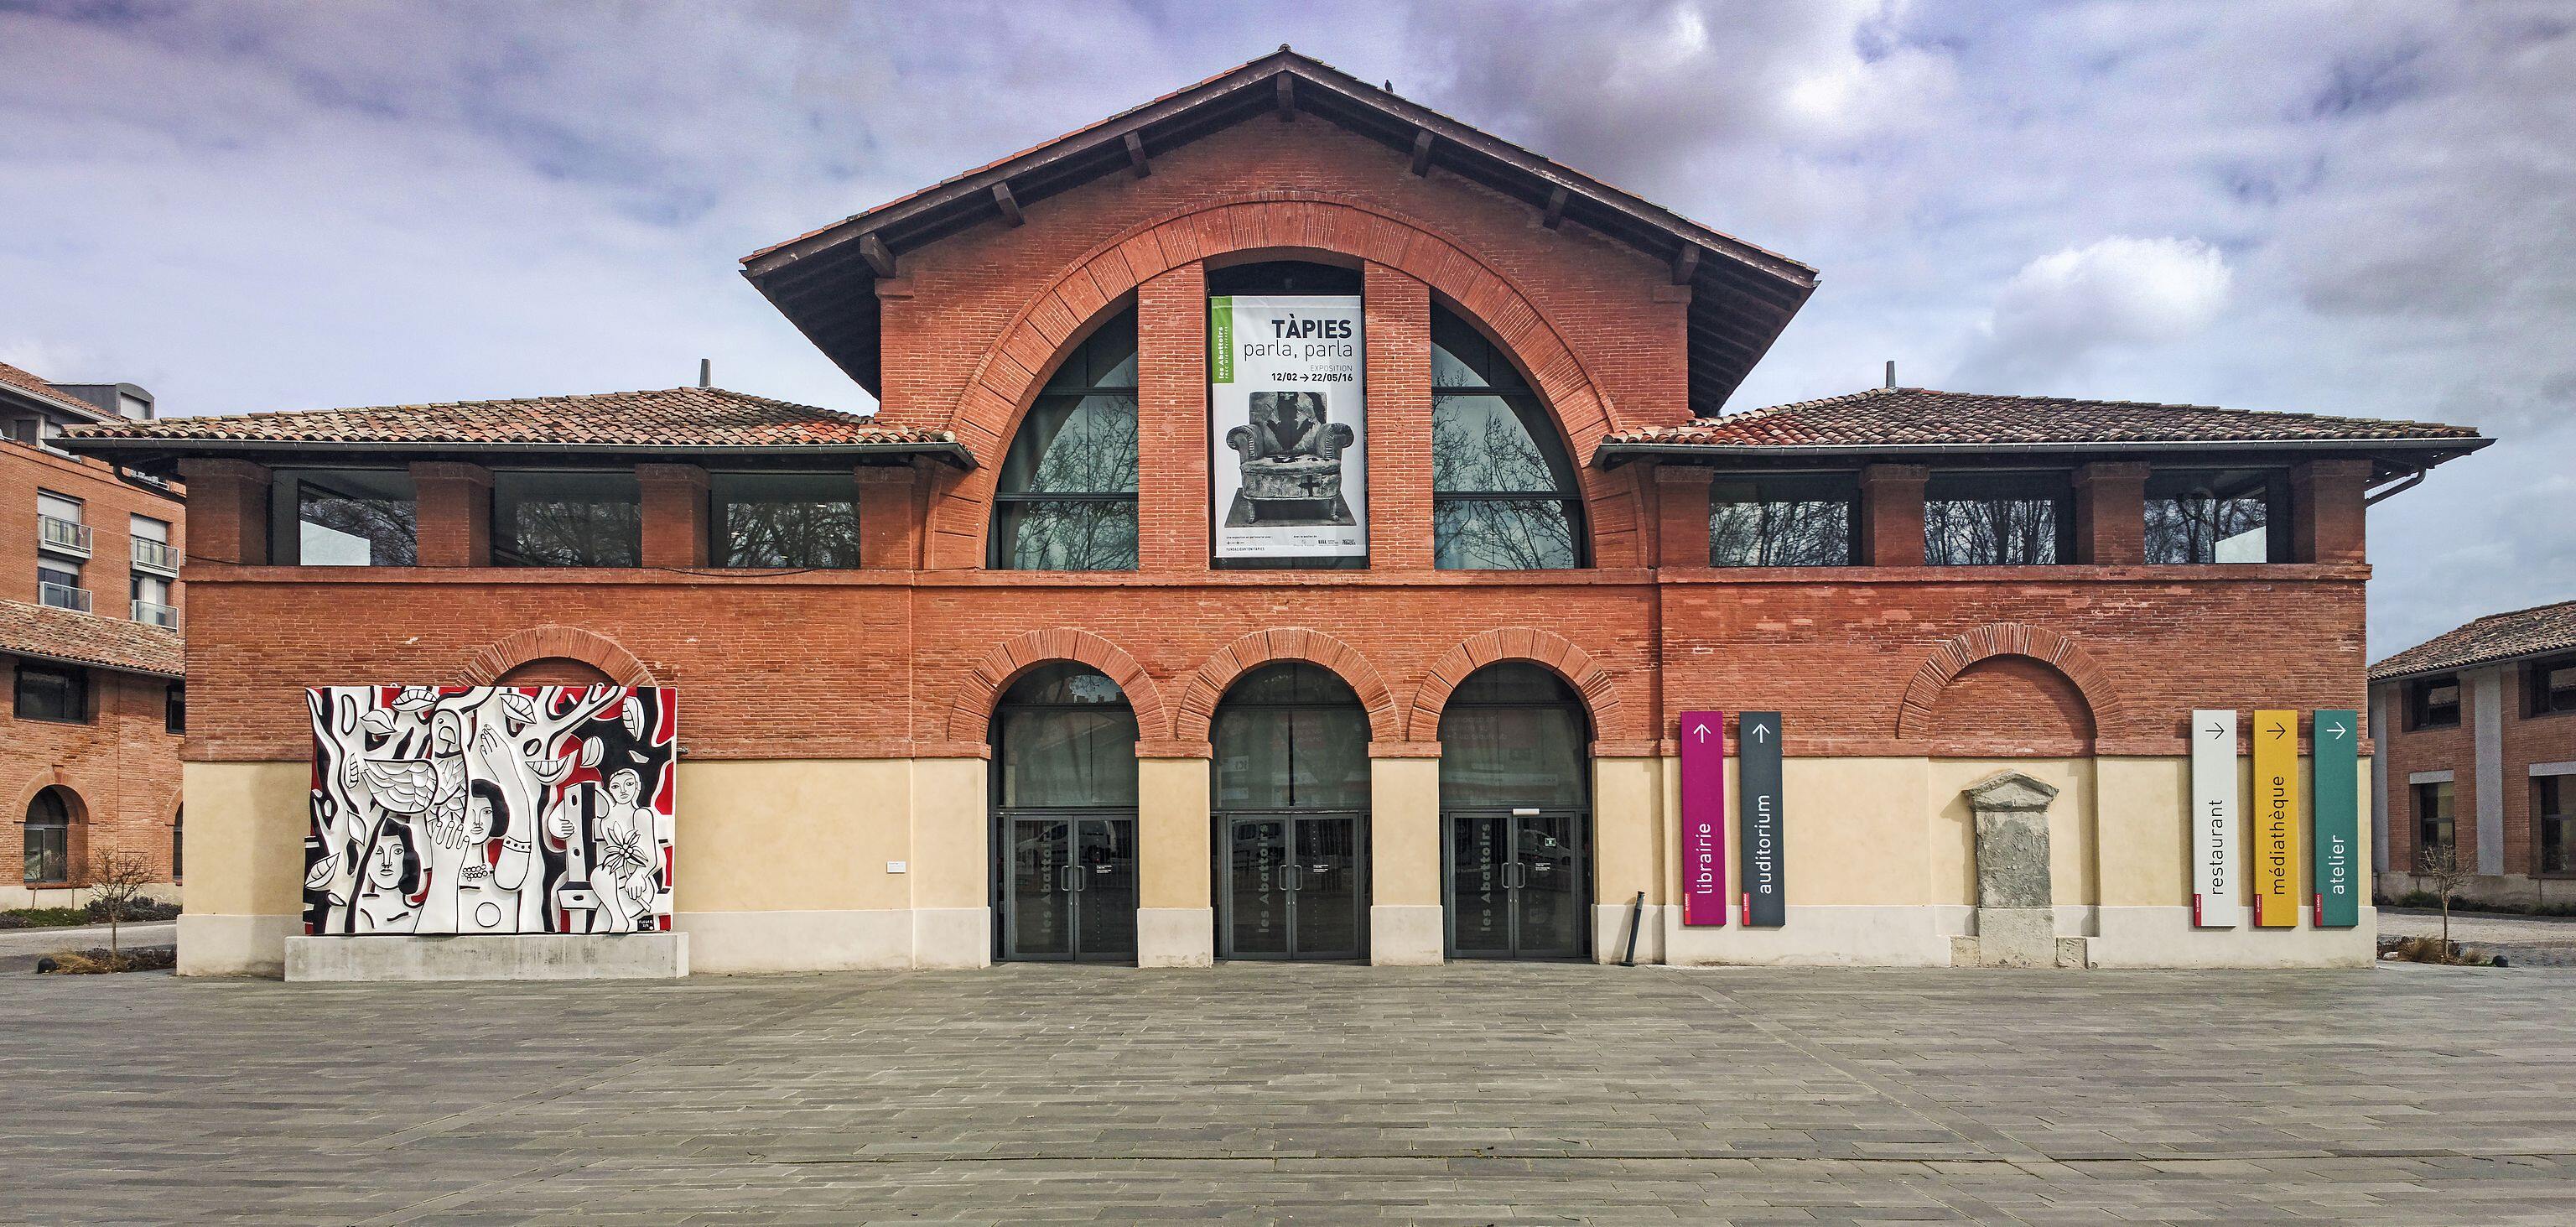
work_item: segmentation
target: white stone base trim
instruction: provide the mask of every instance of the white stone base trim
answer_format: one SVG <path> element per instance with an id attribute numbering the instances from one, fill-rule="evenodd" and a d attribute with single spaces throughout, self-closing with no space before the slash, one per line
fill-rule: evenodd
<path id="1" fill-rule="evenodd" d="M 992 961 L 993 938 L 991 909 L 983 907 L 965 908 L 921 908 L 911 911 L 913 935 L 913 967 L 928 969 L 960 969 L 988 967 Z"/>
<path id="2" fill-rule="evenodd" d="M 2253 928 L 2250 908 L 2238 908 L 2237 927 L 2230 929 L 2194 928 L 2188 906 L 2164 907 L 2103 907 L 2098 909 L 2099 935 L 2090 943 L 2092 965 L 2103 968 L 2304 968 L 2372 966 L 2376 957 L 2376 908 L 2361 908 L 2358 927 L 2346 929 L 2309 928 L 2309 911 L 2301 908 L 2298 928 Z"/>
<path id="3" fill-rule="evenodd" d="M 1684 927 L 1677 907 L 1665 910 L 1666 962 L 1684 966 L 1747 965 L 1774 966 L 1935 967 L 1951 964 L 1951 941 L 1938 927 L 1936 909 L 1926 906 L 1788 906 L 1782 928 L 1747 928 L 1733 915 L 1725 927 Z"/>
<path id="4" fill-rule="evenodd" d="M 302 918 L 297 915 L 237 915 L 182 913 L 177 922 L 177 974 L 184 976 L 282 976 L 285 969 L 285 943 L 290 936 L 302 936 Z"/>
<path id="5" fill-rule="evenodd" d="M 673 979 L 689 973 L 689 934 L 675 932 L 616 934 L 478 934 L 443 936 L 291 936 L 284 941 L 285 977 L 289 982 Z"/>
<path id="6" fill-rule="evenodd" d="M 1617 964 L 1626 957 L 1630 926 L 1631 902 L 1598 903 L 1593 906 L 1593 956 L 1596 963 Z M 1639 918 L 1635 957 L 1640 966 L 1664 961 L 1666 921 L 1664 917 L 1665 905 L 1645 904 Z"/>
<path id="7" fill-rule="evenodd" d="M 59 886 L 45 887 L 29 887 L 22 884 L 0 885 L 0 911 L 28 908 L 80 907 L 86 905 L 92 897 L 92 891 L 86 887 Z M 155 902 L 176 903 L 181 899 L 181 889 L 177 883 L 153 883 L 141 887 L 141 895 Z"/>
<path id="8" fill-rule="evenodd" d="M 1208 908 L 1139 908 L 1137 914 L 1138 967 L 1146 968 L 1184 968 L 1213 967 L 1215 942 L 1214 909 Z"/>
<path id="9" fill-rule="evenodd" d="M 1371 905 L 1369 912 L 1369 962 L 1377 966 L 1420 966 L 1441 965 L 1445 960 L 1446 922 L 1445 908 L 1438 905 Z"/>
<path id="10" fill-rule="evenodd" d="M 692 937 L 691 962 L 696 971 L 707 974 L 751 974 L 845 970 L 895 970 L 913 967 L 914 912 L 908 909 L 706 912 L 679 912 L 674 917 L 675 929 Z"/>

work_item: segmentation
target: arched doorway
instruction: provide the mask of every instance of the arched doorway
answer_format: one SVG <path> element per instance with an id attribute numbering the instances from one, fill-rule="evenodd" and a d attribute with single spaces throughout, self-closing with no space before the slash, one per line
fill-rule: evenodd
<path id="1" fill-rule="evenodd" d="M 1500 663 L 1481 669 L 1459 684 L 1442 710 L 1439 726 L 1444 898 L 1450 958 L 1576 959 L 1588 956 L 1590 941 L 1592 827 L 1588 713 L 1574 689 L 1543 667 L 1524 663 Z"/>
<path id="2" fill-rule="evenodd" d="M 29 802 L 24 822 L 22 882 L 28 885 L 59 885 L 69 882 L 72 867 L 71 828 L 77 802 L 67 790 L 58 785 L 42 788 Z"/>
<path id="3" fill-rule="evenodd" d="M 995 958 L 1004 960 L 1132 962 L 1136 956 L 1137 862 L 1137 720 L 1126 696 L 1112 679 L 1087 665 L 1061 661 L 1028 671 L 1006 691 L 996 708 L 991 728 L 995 926 Z"/>
<path id="4" fill-rule="evenodd" d="M 1341 960 L 1361 958 L 1366 949 L 1368 812 L 1370 728 L 1366 711 L 1349 685 L 1327 669 L 1301 662 L 1280 662 L 1249 672 L 1231 687 L 1216 711 L 1212 725 L 1215 875 L 1219 958 Z"/>

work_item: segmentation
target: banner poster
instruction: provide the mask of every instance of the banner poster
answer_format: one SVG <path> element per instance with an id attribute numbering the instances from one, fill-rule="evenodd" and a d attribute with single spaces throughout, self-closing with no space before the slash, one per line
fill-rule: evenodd
<path id="1" fill-rule="evenodd" d="M 2253 738 L 2254 809 L 2253 872 L 2256 927 L 2295 927 L 2299 910 L 2296 887 L 2299 832 L 2298 712 L 2291 710 L 2262 710 L 2254 713 Z"/>
<path id="2" fill-rule="evenodd" d="M 1367 542 L 1365 397 L 1361 298 L 1354 296 L 1211 296 L 1210 369 L 1212 536 L 1215 558 L 1226 559 L 1366 557 Z"/>
<path id="3" fill-rule="evenodd" d="M 2312 858 L 2314 925 L 2321 928 L 2347 928 L 2358 926 L 2362 884 L 2358 860 L 2359 828 L 2358 745 L 2361 725 L 2356 710 L 2323 709 L 2313 713 Z"/>
<path id="4" fill-rule="evenodd" d="M 1723 926 L 1727 921 L 1728 905 L 1724 799 L 1724 713 L 1715 711 L 1684 711 L 1680 723 L 1680 778 L 1684 926 Z"/>
<path id="5" fill-rule="evenodd" d="M 1780 712 L 1745 712 L 1738 715 L 1738 786 L 1741 892 L 1744 924 L 1750 927 L 1779 927 L 1785 924 L 1785 862 Z"/>
<path id="6" fill-rule="evenodd" d="M 2239 842 L 2240 790 L 2236 711 L 2230 710 L 2196 710 L 2191 713 L 2190 834 L 2193 862 L 2192 913 L 2195 928 L 2236 928 L 2242 899 Z"/>

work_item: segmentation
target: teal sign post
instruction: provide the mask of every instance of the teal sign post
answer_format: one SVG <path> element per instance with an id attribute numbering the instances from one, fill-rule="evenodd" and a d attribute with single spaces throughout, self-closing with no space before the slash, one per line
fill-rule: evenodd
<path id="1" fill-rule="evenodd" d="M 2363 887 L 2359 856 L 2358 749 L 2361 728 L 2357 712 L 2350 710 L 2316 710 L 2313 723 L 2313 819 L 2311 827 L 2314 926 L 2320 928 L 2348 928 L 2358 926 Z"/>

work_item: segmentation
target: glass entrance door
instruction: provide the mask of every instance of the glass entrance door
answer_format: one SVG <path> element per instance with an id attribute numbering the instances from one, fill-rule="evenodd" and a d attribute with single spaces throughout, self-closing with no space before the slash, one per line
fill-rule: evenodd
<path id="1" fill-rule="evenodd" d="M 1588 954 L 1586 916 L 1589 910 L 1589 823 L 1581 812 L 1495 812 L 1452 811 L 1444 817 L 1444 884 L 1449 922 L 1449 955 L 1455 958 L 1575 959 Z"/>
<path id="2" fill-rule="evenodd" d="M 1015 960 L 1060 961 L 1133 961 L 1136 951 L 1137 872 L 1134 817 L 1011 816 L 1006 824 L 1011 844 L 1003 900 L 1004 957 Z"/>
<path id="3" fill-rule="evenodd" d="M 1220 818 L 1219 858 L 1221 958 L 1353 960 L 1362 954 L 1365 922 L 1364 864 L 1365 822 L 1359 814 L 1230 814 Z"/>

